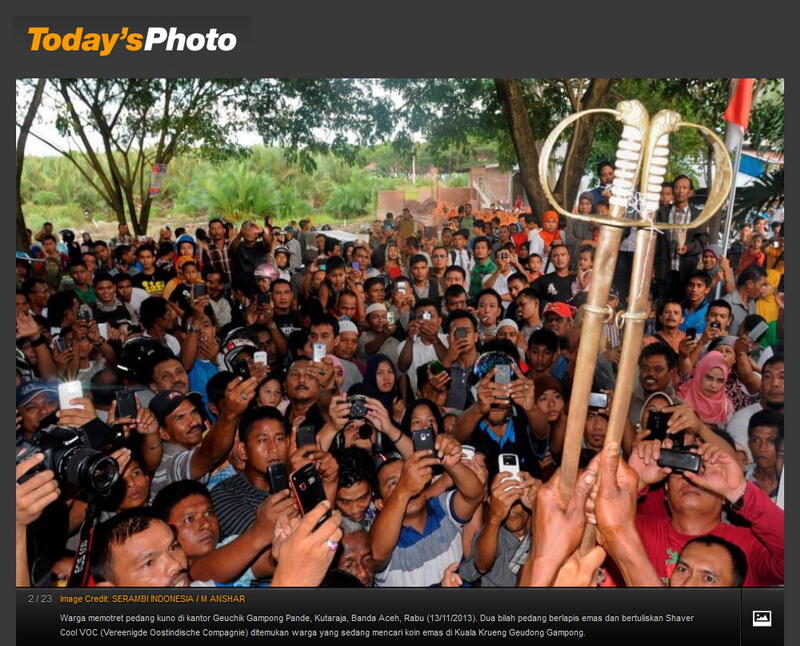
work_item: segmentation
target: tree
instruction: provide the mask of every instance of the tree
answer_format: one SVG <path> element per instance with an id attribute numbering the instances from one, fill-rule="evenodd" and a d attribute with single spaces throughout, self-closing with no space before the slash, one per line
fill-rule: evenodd
<path id="1" fill-rule="evenodd" d="M 242 81 L 195 79 L 50 79 L 48 99 L 56 113 L 55 125 L 60 135 L 70 142 L 65 146 L 49 141 L 32 131 L 33 135 L 72 162 L 87 183 L 99 194 L 121 223 L 130 223 L 137 234 L 145 234 L 153 199 L 150 193 L 150 169 L 152 164 L 168 164 L 175 156 L 192 148 L 198 148 L 200 153 L 213 158 L 220 158 L 241 152 L 232 141 L 232 135 L 243 123 L 235 110 L 236 93 Z"/>
<path id="2" fill-rule="evenodd" d="M 39 78 L 36 83 L 33 94 L 20 127 L 20 132 L 17 140 L 16 153 L 16 248 L 21 251 L 27 252 L 30 245 L 27 234 L 27 229 L 22 208 L 22 199 L 21 190 L 22 174 L 25 157 L 25 149 L 29 132 L 41 101 L 47 79 Z"/>

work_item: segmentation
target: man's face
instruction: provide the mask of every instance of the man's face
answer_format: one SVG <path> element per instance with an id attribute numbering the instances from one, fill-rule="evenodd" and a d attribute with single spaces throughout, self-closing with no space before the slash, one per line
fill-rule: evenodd
<path id="1" fill-rule="evenodd" d="M 608 419 L 594 410 L 589 410 L 586 421 L 584 431 L 584 438 L 588 447 L 598 451 L 603 448 L 608 424 Z"/>
<path id="2" fill-rule="evenodd" d="M 370 267 L 370 255 L 364 247 L 359 247 L 353 252 L 352 259 L 360 264 L 361 271 L 364 271 Z"/>
<path id="3" fill-rule="evenodd" d="M 139 507 L 147 505 L 150 491 L 150 478 L 135 459 L 132 460 L 121 474 L 121 476 L 125 484 L 125 495 L 122 502 L 118 505 L 120 510 Z"/>
<path id="4" fill-rule="evenodd" d="M 338 489 L 336 497 L 336 506 L 341 512 L 343 516 L 359 523 L 363 521 L 372 498 L 372 486 L 366 481 L 360 481 L 348 487 L 343 487 Z"/>
<path id="5" fill-rule="evenodd" d="M 460 271 L 448 271 L 445 275 L 445 284 L 447 288 L 453 285 L 458 285 L 464 287 L 465 280 Z"/>
<path id="6" fill-rule="evenodd" d="M 79 265 L 70 269 L 70 274 L 75 282 L 76 286 L 81 287 L 85 287 L 88 281 L 88 272 L 86 267 Z"/>
<path id="7" fill-rule="evenodd" d="M 311 327 L 309 336 L 312 343 L 324 343 L 326 346 L 328 355 L 333 352 L 335 336 L 332 326 L 326 323 L 327 324 L 313 325 Z"/>
<path id="8" fill-rule="evenodd" d="M 152 519 L 147 529 L 127 538 L 124 543 L 113 543 L 110 550 L 111 556 L 108 580 L 118 587 L 186 587 L 190 584 L 187 558 L 174 533 L 167 523 L 157 519 Z"/>
<path id="9" fill-rule="evenodd" d="M 370 536 L 367 531 L 344 534 L 341 540 L 342 551 L 337 564 L 338 569 L 345 571 L 357 578 L 365 587 L 372 587 L 374 578 L 375 566 L 372 554 Z"/>
<path id="10" fill-rule="evenodd" d="M 516 533 L 525 530 L 528 526 L 531 516 L 530 512 L 517 500 L 511 507 L 507 516 L 503 524 L 506 530 L 512 533 Z"/>
<path id="11" fill-rule="evenodd" d="M 431 258 L 434 269 L 441 271 L 446 268 L 447 264 L 447 251 L 443 248 L 435 248 L 431 254 Z"/>
<path id="12" fill-rule="evenodd" d="M 148 249 L 149 250 L 140 250 L 138 254 L 138 259 L 144 269 L 148 270 L 152 268 L 154 264 L 155 258 L 152 252 Z"/>
<path id="13" fill-rule="evenodd" d="M 691 197 L 693 193 L 689 179 L 682 178 L 673 184 L 673 198 L 675 203 L 679 205 L 685 205 Z"/>
<path id="14" fill-rule="evenodd" d="M 216 241 L 224 239 L 225 233 L 225 229 L 223 224 L 219 222 L 213 222 L 209 227 L 209 235 L 212 240 Z"/>
<path id="15" fill-rule="evenodd" d="M 760 297 L 767 284 L 767 281 L 765 277 L 761 277 L 756 280 L 750 280 L 745 283 L 748 299 L 756 299 Z"/>
<path id="16" fill-rule="evenodd" d="M 464 214 L 467 218 L 468 217 L 472 214 L 472 207 L 470 203 L 464 205 Z"/>
<path id="17" fill-rule="evenodd" d="M 182 272 L 184 283 L 189 284 L 195 283 L 200 276 L 200 274 L 195 265 L 191 264 L 187 264 L 182 268 Z"/>
<path id="18" fill-rule="evenodd" d="M 779 441 L 778 431 L 778 427 L 762 426 L 755 426 L 749 434 L 748 445 L 752 454 L 754 462 L 762 469 L 769 471 L 775 469 L 777 464 L 777 445 Z"/>
<path id="19" fill-rule="evenodd" d="M 31 291 L 28 297 L 31 304 L 40 307 L 46 306 L 49 296 L 49 291 L 46 284 L 37 282 L 33 286 Z"/>
<path id="20" fill-rule="evenodd" d="M 517 311 L 523 320 L 528 320 L 537 316 L 538 314 L 539 304 L 537 299 L 529 297 L 528 295 L 520 296 L 517 301 Z"/>
<path id="21" fill-rule="evenodd" d="M 535 273 L 541 273 L 543 261 L 540 256 L 536 255 L 531 257 L 529 264 L 531 269 Z"/>
<path id="22" fill-rule="evenodd" d="M 106 264 L 110 258 L 110 251 L 107 246 L 99 245 L 94 246 L 95 256 L 101 264 Z"/>
<path id="23" fill-rule="evenodd" d="M 258 230 L 252 223 L 246 223 L 242 228 L 241 232 L 243 240 L 247 243 L 251 244 L 255 242 L 259 235 Z"/>
<path id="24" fill-rule="evenodd" d="M 519 335 L 517 330 L 510 326 L 506 325 L 498 329 L 497 335 L 497 339 L 503 339 L 511 341 L 516 347 Z"/>
<path id="25" fill-rule="evenodd" d="M 358 310 L 357 305 L 357 298 L 353 295 L 346 294 L 341 296 L 340 295 L 338 309 L 341 316 L 346 316 L 353 320 L 357 315 Z"/>
<path id="26" fill-rule="evenodd" d="M 288 455 L 288 439 L 283 425 L 278 420 L 270 419 L 256 421 L 251 427 L 245 442 L 240 445 L 244 452 L 243 457 L 245 461 L 245 472 L 257 473 L 263 476 L 271 465 L 286 462 Z"/>
<path id="27" fill-rule="evenodd" d="M 761 390 L 762 401 L 766 404 L 764 408 L 769 408 L 773 410 L 781 410 L 784 406 L 784 362 L 779 362 L 771 365 L 764 370 L 762 375 Z"/>
<path id="28" fill-rule="evenodd" d="M 48 239 L 43 242 L 43 247 L 46 254 L 50 255 L 54 255 L 56 252 L 56 243 L 53 239 Z"/>
<path id="29" fill-rule="evenodd" d="M 614 167 L 610 165 L 604 165 L 600 170 L 599 176 L 600 176 L 600 184 L 606 186 L 612 183 L 614 176 Z"/>
<path id="30" fill-rule="evenodd" d="M 509 230 L 507 226 L 503 225 L 498 228 L 498 236 L 500 241 L 504 243 L 510 241 L 510 234 Z"/>
<path id="31" fill-rule="evenodd" d="M 456 249 L 461 250 L 465 248 L 467 240 L 463 235 L 459 234 L 455 234 L 453 237 L 453 243 Z"/>
<path id="32" fill-rule="evenodd" d="M 206 289 L 209 297 L 217 299 L 224 291 L 224 286 L 221 275 L 217 273 L 208 273 L 206 280 Z"/>
<path id="33" fill-rule="evenodd" d="M 658 354 L 646 358 L 640 362 L 639 369 L 639 375 L 640 383 L 645 393 L 650 393 L 665 390 L 672 381 L 673 372 L 669 367 L 667 359 L 665 356 Z"/>
<path id="34" fill-rule="evenodd" d="M 132 283 L 128 280 L 124 280 L 119 282 L 116 286 L 117 294 L 121 300 L 127 303 L 130 303 L 132 296 L 132 292 L 133 288 Z"/>
<path id="35" fill-rule="evenodd" d="M 446 247 L 451 245 L 453 239 L 453 235 L 450 229 L 443 229 L 441 237 L 443 243 Z"/>
<path id="36" fill-rule="evenodd" d="M 367 317 L 367 322 L 370 329 L 374 332 L 381 332 L 388 323 L 387 313 L 381 310 L 370 313 Z"/>
<path id="37" fill-rule="evenodd" d="M 376 501 L 376 505 L 381 509 L 394 490 L 399 480 L 405 464 L 404 460 L 399 460 L 383 467 L 378 474 L 378 487 L 382 498 Z M 426 503 L 426 499 L 422 494 L 418 494 L 409 500 L 406 510 L 406 515 L 412 515 L 420 512 L 424 507 Z"/>
<path id="38" fill-rule="evenodd" d="M 667 483 L 667 499 L 673 515 L 677 514 L 689 513 L 706 519 L 720 521 L 723 501 L 719 496 L 697 486 L 693 484 L 681 474 L 670 474 Z"/>
<path id="39" fill-rule="evenodd" d="M 82 257 L 83 262 L 85 263 L 88 274 L 89 275 L 93 275 L 97 268 L 97 260 L 93 254 L 84 254 Z M 88 275 L 87 279 L 88 281 Z"/>
<path id="40" fill-rule="evenodd" d="M 564 337 L 572 327 L 572 319 L 559 316 L 557 313 L 549 312 L 544 315 L 544 325 L 545 329 L 548 329 L 555 333 L 558 337 Z"/>
<path id="41" fill-rule="evenodd" d="M 669 580 L 669 587 L 732 587 L 734 580 L 733 564 L 729 552 L 722 545 L 707 545 L 699 543 L 693 543 L 684 547 L 679 556 L 678 560 Z"/>
<path id="42" fill-rule="evenodd" d="M 357 350 L 358 342 L 358 334 L 355 332 L 351 332 L 341 332 L 335 342 L 335 354 L 339 357 L 347 360 L 351 360 L 354 357 Z"/>
<path id="43" fill-rule="evenodd" d="M 659 200 L 659 204 L 662 206 L 667 206 L 672 204 L 673 200 L 673 192 L 671 186 L 662 186 L 660 193 Z"/>
<path id="44" fill-rule="evenodd" d="M 660 321 L 664 329 L 673 330 L 679 327 L 683 320 L 683 313 L 680 304 L 676 303 L 667 303 L 663 309 L 660 317 Z"/>
<path id="45" fill-rule="evenodd" d="M 113 282 L 109 280 L 104 280 L 98 282 L 95 286 L 95 291 L 100 302 L 105 303 L 110 303 L 113 301 L 116 294 L 116 289 Z"/>
<path id="46" fill-rule="evenodd" d="M 704 280 L 700 278 L 691 278 L 688 282 L 686 290 L 688 301 L 694 305 L 700 304 L 705 299 L 709 292 L 709 288 Z"/>
<path id="47" fill-rule="evenodd" d="M 16 293 L 15 296 L 15 310 L 17 314 L 24 313 L 28 311 L 28 304 L 27 300 L 23 294 Z"/>
<path id="48" fill-rule="evenodd" d="M 203 420 L 194 403 L 189 400 L 184 400 L 165 420 L 166 433 L 162 428 L 162 438 L 176 443 L 186 448 L 192 448 L 201 443 L 203 431 Z"/>
<path id="49" fill-rule="evenodd" d="M 490 326 L 496 324 L 501 311 L 501 307 L 498 303 L 498 299 L 491 294 L 486 294 L 481 296 L 478 302 L 477 313 L 480 322 L 485 326 Z"/>
<path id="50" fill-rule="evenodd" d="M 318 235 L 315 240 L 318 249 L 321 253 L 324 249 L 326 239 L 324 235 Z"/>
<path id="51" fill-rule="evenodd" d="M 488 258 L 490 250 L 488 244 L 484 241 L 480 241 L 475 244 L 473 251 L 474 256 L 477 260 L 482 261 Z"/>
<path id="52" fill-rule="evenodd" d="M 220 531 L 219 522 L 210 499 L 202 494 L 194 494 L 188 496 L 173 506 L 167 522 L 176 529 L 178 540 L 188 559 L 194 559 L 209 553 L 214 550 L 219 539 Z"/>
<path id="53" fill-rule="evenodd" d="M 552 252 L 551 259 L 554 267 L 558 270 L 562 270 L 568 268 L 569 262 L 569 253 L 567 247 L 558 247 Z"/>
<path id="54" fill-rule="evenodd" d="M 508 280 L 508 289 L 512 299 L 516 299 L 521 290 L 527 286 L 524 282 L 518 279 Z"/>
<path id="55" fill-rule="evenodd" d="M 287 397 L 293 402 L 303 402 L 316 401 L 319 396 L 319 385 L 317 381 L 309 372 L 313 369 L 310 361 L 306 360 L 301 360 L 292 364 L 286 377 L 286 381 Z"/>
<path id="56" fill-rule="evenodd" d="M 716 322 L 720 324 L 720 332 L 723 333 L 727 331 L 730 321 L 730 312 L 726 307 L 712 306 L 708 309 L 707 318 L 708 323 Z"/>
<path id="57" fill-rule="evenodd" d="M 377 282 L 372 284 L 367 291 L 367 301 L 369 304 L 376 303 L 380 303 L 385 301 L 386 297 L 386 292 L 385 287 L 381 282 Z"/>
<path id="58" fill-rule="evenodd" d="M 38 429 L 41 421 L 58 410 L 58 399 L 51 393 L 44 392 L 37 395 L 25 404 L 19 407 L 19 412 L 22 418 L 22 430 L 28 433 L 33 433 Z"/>
<path id="59" fill-rule="evenodd" d="M 275 256 L 276 264 L 279 269 L 284 269 L 288 267 L 289 263 L 289 256 L 282 252 L 280 253 L 276 253 Z"/>
<path id="60" fill-rule="evenodd" d="M 432 324 L 438 331 L 440 324 L 440 315 L 435 306 L 425 306 L 415 310 L 415 317 L 424 323 L 426 322 Z M 429 314 L 430 318 L 426 320 L 423 318 Z"/>
<path id="61" fill-rule="evenodd" d="M 448 313 L 458 310 L 465 310 L 467 307 L 467 296 L 465 292 L 454 297 L 447 297 L 445 305 Z"/>
<path id="62" fill-rule="evenodd" d="M 543 373 L 549 370 L 552 366 L 556 357 L 556 353 L 548 347 L 544 345 L 537 344 L 529 347 L 527 354 L 529 362 L 535 373 Z"/>
<path id="63" fill-rule="evenodd" d="M 119 236 L 126 236 L 130 233 L 129 232 L 128 226 L 124 224 L 120 224 L 119 226 L 118 224 L 118 232 Z"/>
<path id="64" fill-rule="evenodd" d="M 170 358 L 157 364 L 154 369 L 151 386 L 152 390 L 175 390 L 183 394 L 189 393 L 189 378 L 181 362 L 175 359 Z"/>
<path id="65" fill-rule="evenodd" d="M 272 289 L 272 299 L 275 309 L 279 311 L 288 311 L 291 307 L 293 297 L 293 293 L 291 288 L 288 284 L 278 283 Z"/>

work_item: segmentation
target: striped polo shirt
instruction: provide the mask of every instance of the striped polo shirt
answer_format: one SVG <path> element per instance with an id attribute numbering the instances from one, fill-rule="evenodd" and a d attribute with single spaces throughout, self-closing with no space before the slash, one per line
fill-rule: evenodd
<path id="1" fill-rule="evenodd" d="M 211 498 L 220 526 L 220 539 L 223 540 L 232 535 L 242 534 L 254 521 L 257 508 L 268 496 L 270 492 L 257 489 L 240 472 L 216 485 L 211 491 Z"/>
<path id="2" fill-rule="evenodd" d="M 383 571 L 375 573 L 375 585 L 379 587 L 428 587 L 440 583 L 445 569 L 450 564 L 461 561 L 463 555 L 462 538 L 462 529 L 465 522 L 457 517 L 452 506 L 455 493 L 454 489 L 427 501 L 427 520 L 422 533 L 411 527 L 403 526 L 389 563 Z"/>

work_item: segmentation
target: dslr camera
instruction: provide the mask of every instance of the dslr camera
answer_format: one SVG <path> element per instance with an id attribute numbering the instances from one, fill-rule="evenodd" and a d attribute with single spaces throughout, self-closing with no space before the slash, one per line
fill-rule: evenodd
<path id="1" fill-rule="evenodd" d="M 51 425 L 35 432 L 30 442 L 25 443 L 25 451 L 15 458 L 18 464 L 36 453 L 43 453 L 45 457 L 39 465 L 22 476 L 19 482 L 24 482 L 37 473 L 48 469 L 53 471 L 58 482 L 71 484 L 98 495 L 107 495 L 119 477 L 119 467 L 115 460 L 102 452 L 91 447 L 84 434 L 74 429 Z"/>
<path id="2" fill-rule="evenodd" d="M 348 416 L 351 419 L 364 419 L 367 414 L 367 408 L 366 397 L 362 395 L 354 395 L 347 398 L 347 400 L 350 405 L 350 412 Z"/>

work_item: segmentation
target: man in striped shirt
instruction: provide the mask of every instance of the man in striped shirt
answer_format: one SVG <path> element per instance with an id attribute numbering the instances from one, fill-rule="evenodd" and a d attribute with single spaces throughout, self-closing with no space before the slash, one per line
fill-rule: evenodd
<path id="1" fill-rule="evenodd" d="M 463 553 L 461 531 L 483 500 L 485 488 L 471 469 L 461 462 L 461 444 L 452 437 L 442 434 L 435 437 L 435 456 L 424 450 L 415 452 L 408 460 L 396 459 L 383 462 L 377 475 L 378 487 L 376 505 L 380 511 L 371 528 L 372 549 L 375 565 L 375 586 L 426 587 L 441 583 L 444 570 L 452 564 L 461 560 Z M 422 494 L 432 478 L 432 466 L 441 464 L 454 483 L 456 491 L 449 491 L 428 500 Z"/>

